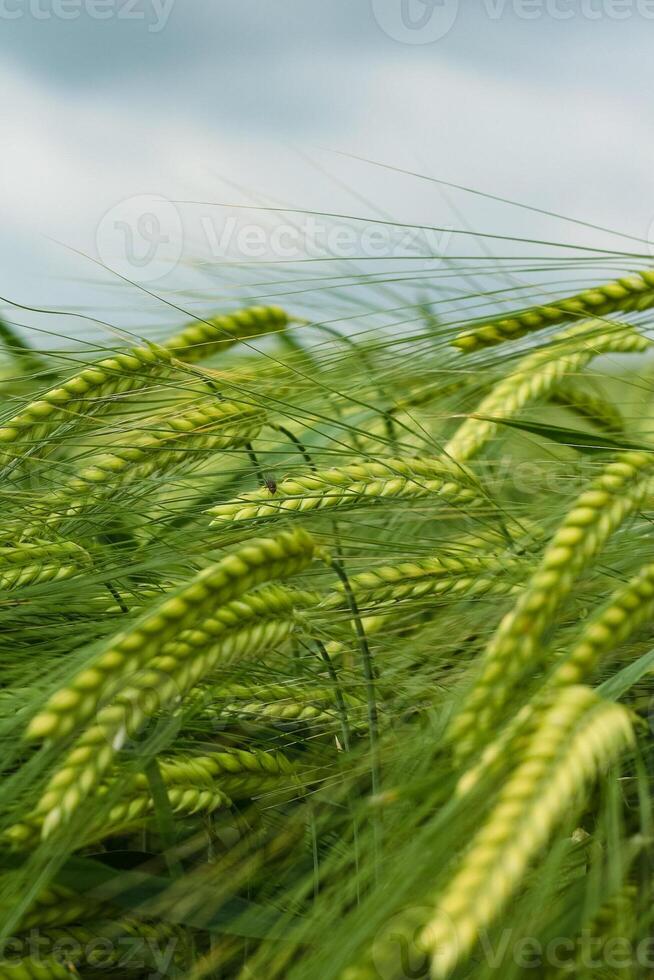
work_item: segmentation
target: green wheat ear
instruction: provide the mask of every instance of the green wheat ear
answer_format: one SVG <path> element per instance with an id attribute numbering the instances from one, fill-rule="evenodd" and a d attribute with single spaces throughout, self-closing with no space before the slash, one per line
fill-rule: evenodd
<path id="1" fill-rule="evenodd" d="M 344 508 L 396 498 L 417 498 L 433 496 L 455 505 L 476 506 L 486 502 L 478 490 L 474 476 L 462 466 L 444 457 L 432 459 L 390 459 L 378 462 L 361 461 L 343 466 L 287 478 L 277 484 L 274 494 L 267 488 L 243 494 L 238 499 L 217 505 L 208 511 L 214 526 L 223 526 L 238 522 L 280 517 L 301 513 Z"/>
<path id="2" fill-rule="evenodd" d="M 457 963 L 466 958 L 479 938 L 480 932 L 498 918 L 522 881 L 528 867 L 546 843 L 558 823 L 579 804 L 585 790 L 603 769 L 633 744 L 634 736 L 629 713 L 624 707 L 603 701 L 589 688 L 571 687 L 560 692 L 547 709 L 488 816 L 437 902 L 432 919 L 425 924 L 420 943 L 432 954 L 432 977 L 445 978 L 452 973 Z"/>
<path id="3" fill-rule="evenodd" d="M 509 316 L 490 320 L 474 330 L 457 335 L 452 344 L 467 353 L 521 337 L 526 334 L 569 321 L 595 317 L 604 318 L 617 313 L 646 310 L 654 305 L 654 271 L 644 270 L 547 305 L 530 307 Z"/>
<path id="4" fill-rule="evenodd" d="M 549 682 L 556 685 L 577 684 L 588 678 L 602 657 L 625 641 L 642 625 L 654 618 L 654 564 L 648 564 L 626 583 L 615 591 L 585 626 L 570 652 L 554 671 Z"/>
<path id="5" fill-rule="evenodd" d="M 34 448 L 63 424 L 83 420 L 91 413 L 95 414 L 109 403 L 111 396 L 144 388 L 151 384 L 154 376 L 169 368 L 172 355 L 163 348 L 154 346 L 136 348 L 124 353 L 119 352 L 84 369 L 58 386 L 47 391 L 0 426 L 0 455 L 8 460 L 19 458 Z"/>
<path id="6" fill-rule="evenodd" d="M 117 488 L 144 481 L 153 476 L 172 472 L 182 467 L 187 471 L 205 458 L 207 454 L 245 445 L 259 433 L 265 417 L 261 409 L 247 404 L 216 400 L 188 407 L 184 405 L 176 415 L 172 409 L 143 421 L 142 426 L 133 432 L 129 446 L 125 446 L 125 435 L 121 439 L 121 446 L 85 458 L 84 466 L 56 490 L 37 499 L 33 509 L 35 515 L 42 514 L 48 524 L 79 514 L 86 508 L 93 506 Z"/>
<path id="7" fill-rule="evenodd" d="M 522 568 L 522 563 L 510 555 L 484 555 L 472 556 L 452 554 L 444 554 L 420 561 L 400 563 L 396 565 L 385 565 L 350 576 L 349 584 L 357 599 L 369 606 L 396 600 L 416 599 L 431 595 L 460 594 L 480 595 L 487 591 L 512 591 L 516 584 L 508 576 Z M 343 583 L 338 583 L 334 594 L 326 597 L 322 607 L 326 609 L 342 607 L 345 601 L 345 589 Z M 500 572 L 508 573 L 506 578 L 499 576 Z"/>
<path id="8" fill-rule="evenodd" d="M 531 401 L 546 395 L 556 388 L 564 378 L 577 373 L 597 356 L 608 353 L 644 353 L 652 343 L 631 327 L 620 325 L 613 327 L 595 322 L 578 324 L 552 337 L 551 345 L 528 354 L 481 402 L 474 413 L 485 418 L 470 418 L 463 423 L 444 449 L 448 455 L 461 461 L 468 460 L 479 452 L 493 437 L 498 429 L 498 424 L 488 418 L 510 419 Z"/>
<path id="9" fill-rule="evenodd" d="M 78 423 L 110 405 L 113 396 L 146 388 L 156 379 L 162 380 L 171 369 L 174 357 L 193 361 L 212 353 L 222 346 L 229 346 L 246 337 L 282 329 L 288 322 L 288 316 L 279 307 L 253 307 L 187 327 L 159 345 L 152 344 L 147 347 L 136 347 L 124 352 L 118 352 L 87 367 L 58 386 L 45 392 L 0 426 L 0 457 L 9 462 L 32 450 L 65 423 Z"/>
<path id="10" fill-rule="evenodd" d="M 278 306 L 254 306 L 228 314 L 214 317 L 208 320 L 198 320 L 163 342 L 163 347 L 177 358 L 192 362 L 209 356 L 235 342 L 282 330 L 289 324 L 289 315 Z"/>
<path id="11" fill-rule="evenodd" d="M 92 566 L 92 557 L 80 546 L 71 541 L 49 542 L 32 539 L 27 541 L 17 542 L 13 545 L 0 547 L 0 589 L 10 590 L 48 581 L 60 581 L 71 577 Z"/>
<path id="12" fill-rule="evenodd" d="M 314 557 L 314 542 L 301 528 L 272 538 L 254 539 L 197 575 L 192 581 L 144 615 L 130 628 L 110 639 L 102 652 L 69 683 L 50 698 L 45 707 L 31 722 L 26 736 L 31 739 L 62 739 L 93 715 L 108 687 L 138 670 L 157 654 L 165 643 L 175 639 L 183 630 L 192 628 L 213 609 L 234 599 L 249 589 L 261 583 L 291 575 L 305 568 Z"/>
<path id="13" fill-rule="evenodd" d="M 541 640 L 555 613 L 570 593 L 579 574 L 599 553 L 608 539 L 638 507 L 649 493 L 654 473 L 654 454 L 626 452 L 607 465 L 603 471 L 577 499 L 549 544 L 537 569 L 511 612 L 504 617 L 486 650 L 478 677 L 450 725 L 450 735 L 459 757 L 464 758 L 482 744 L 494 725 L 498 723 L 526 668 L 535 668 L 542 658 Z"/>
<path id="14" fill-rule="evenodd" d="M 269 586 L 251 594 L 247 593 L 217 609 L 214 615 L 198 621 L 193 628 L 182 632 L 178 638 L 163 645 L 159 654 L 151 659 L 143 671 L 124 677 L 122 684 L 116 684 L 113 693 L 98 710 L 93 722 L 78 737 L 70 750 L 59 762 L 35 808 L 35 813 L 43 819 L 43 833 L 46 837 L 69 819 L 100 782 L 127 739 L 137 735 L 145 721 L 166 708 L 177 708 L 190 690 L 219 665 L 225 666 L 240 658 L 252 658 L 264 651 L 275 649 L 292 634 L 296 624 L 295 614 L 301 607 L 315 605 L 315 595 Z"/>

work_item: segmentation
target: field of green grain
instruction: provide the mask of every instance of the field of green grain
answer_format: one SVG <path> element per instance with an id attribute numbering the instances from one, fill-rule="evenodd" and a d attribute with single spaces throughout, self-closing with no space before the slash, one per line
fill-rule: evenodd
<path id="1" fill-rule="evenodd" d="M 422 980 L 448 978 L 641 978 L 654 970 L 651 699 L 654 688 L 654 362 L 651 352 L 654 273 L 624 257 L 603 258 L 603 277 L 582 262 L 550 267 L 528 287 L 477 290 L 465 271 L 449 271 L 449 301 L 393 296 L 368 275 L 355 310 L 339 317 L 317 291 L 315 316 L 300 315 L 289 296 L 182 317 L 170 332 L 90 353 L 28 340 L 8 319 L 1 332 L 0 521 L 0 979 L 185 977 L 230 980 Z"/>

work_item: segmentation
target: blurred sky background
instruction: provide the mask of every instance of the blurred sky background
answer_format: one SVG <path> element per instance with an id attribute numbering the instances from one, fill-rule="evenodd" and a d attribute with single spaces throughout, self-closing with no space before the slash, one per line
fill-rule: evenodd
<path id="1" fill-rule="evenodd" d="M 197 286 L 203 310 L 221 297 L 221 243 L 214 239 L 231 213 L 243 221 L 242 211 L 167 202 L 278 203 L 296 208 L 362 215 L 387 214 L 395 220 L 645 253 L 654 218 L 654 115 L 652 107 L 654 4 L 645 0 L 460 0 L 210 0 L 0 0 L 0 74 L 3 96 L 0 253 L 3 315 L 17 324 L 36 324 L 35 316 L 8 304 L 89 311 L 108 324 L 134 321 L 174 322 L 181 318 L 155 298 L 123 283 L 91 260 L 101 260 L 157 294 L 181 299 Z M 640 241 L 616 237 L 348 159 L 334 149 L 433 176 L 627 233 Z M 153 265 L 126 264 L 124 252 L 128 238 L 148 249 L 150 201 L 164 198 L 157 231 L 170 240 Z M 67 321 L 67 331 L 81 337 L 90 328 L 83 320 Z M 454 237 L 444 247 L 457 255 L 469 240 Z M 506 251 L 501 240 L 488 240 L 483 247 L 497 255 Z M 56 331 L 60 323 L 40 318 L 40 327 Z M 248 221 L 270 220 L 251 211 Z"/>

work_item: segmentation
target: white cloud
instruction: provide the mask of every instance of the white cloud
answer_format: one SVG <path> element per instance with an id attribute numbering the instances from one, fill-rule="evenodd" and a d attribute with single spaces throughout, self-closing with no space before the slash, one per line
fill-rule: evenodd
<path id="1" fill-rule="evenodd" d="M 387 52 L 359 63 L 326 51 L 324 65 L 297 52 L 286 66 L 299 86 L 322 69 L 329 72 L 331 111 L 322 136 L 309 139 L 518 200 L 645 236 L 654 217 L 650 175 L 654 134 L 646 116 L 589 88 L 526 81 L 520 86 L 487 70 L 457 67 L 440 60 L 414 59 Z M 249 133 L 247 140 L 235 129 L 220 130 L 199 116 L 184 117 L 164 99 L 144 105 L 121 89 L 113 99 L 108 88 L 100 98 L 91 88 L 73 98 L 65 89 L 49 87 L 46 81 L 5 66 L 0 73 L 4 110 L 0 181 L 5 193 L 1 256 L 18 300 L 95 303 L 92 287 L 43 280 L 43 274 L 73 273 L 79 280 L 98 276 L 97 270 L 78 259 L 72 264 L 46 235 L 94 255 L 96 230 L 108 208 L 136 195 L 160 195 L 168 199 L 247 200 L 219 179 L 227 176 L 255 194 L 268 194 L 298 207 L 366 214 L 366 205 L 351 198 L 266 129 Z M 320 152 L 310 146 L 304 148 L 326 168 L 373 202 L 404 221 L 458 224 L 435 186 Z M 469 227 L 497 233 L 634 248 L 629 243 L 465 195 L 455 194 L 456 204 Z M 206 245 L 194 209 L 182 209 L 187 230 L 186 256 L 193 259 Z"/>

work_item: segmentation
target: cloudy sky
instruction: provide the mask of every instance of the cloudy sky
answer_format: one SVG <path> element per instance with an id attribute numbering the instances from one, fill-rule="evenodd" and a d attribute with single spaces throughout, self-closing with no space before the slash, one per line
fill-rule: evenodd
<path id="1" fill-rule="evenodd" d="M 90 310 L 117 324 L 134 302 L 134 291 L 97 264 L 98 260 L 157 293 L 180 297 L 198 258 L 213 263 L 206 284 L 218 281 L 222 255 L 246 252 L 248 258 L 271 248 L 271 215 L 248 211 L 248 223 L 266 225 L 262 240 L 242 227 L 244 212 L 217 205 L 266 204 L 363 216 L 384 214 L 400 221 L 644 252 L 654 217 L 654 114 L 651 107 L 654 4 L 651 0 L 460 0 L 279 0 L 0 0 L 0 79 L 3 95 L 0 162 L 2 297 L 22 305 Z M 335 151 L 417 172 L 635 236 L 639 243 L 386 170 Z M 139 295 L 143 315 L 163 315 L 157 299 Z M 0 310 L 17 322 L 33 322 L 33 315 L 1 303 Z"/>

